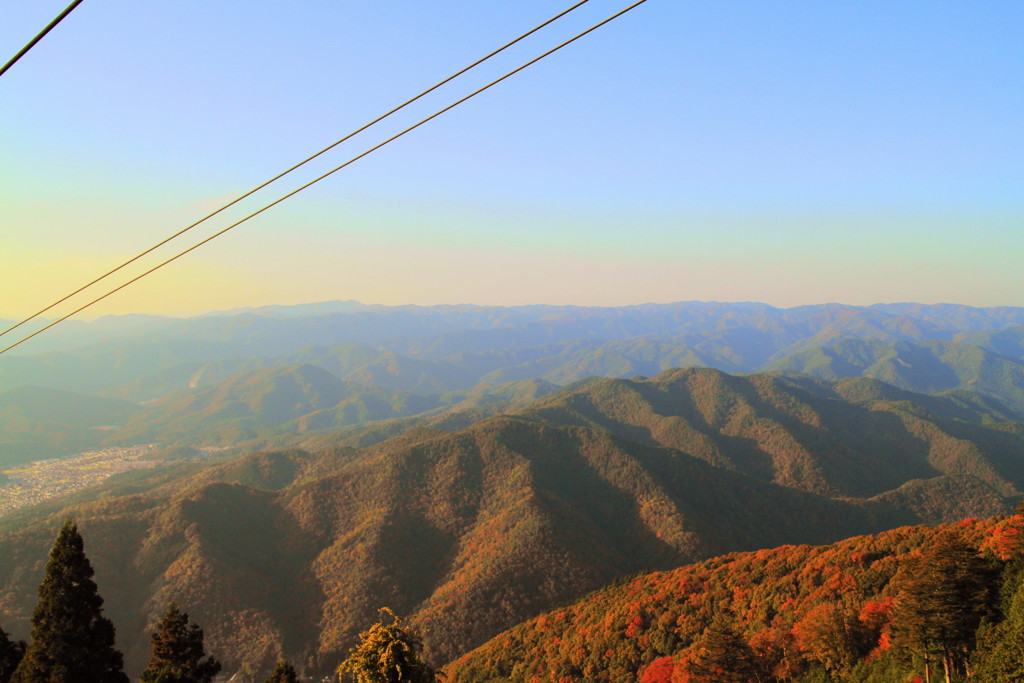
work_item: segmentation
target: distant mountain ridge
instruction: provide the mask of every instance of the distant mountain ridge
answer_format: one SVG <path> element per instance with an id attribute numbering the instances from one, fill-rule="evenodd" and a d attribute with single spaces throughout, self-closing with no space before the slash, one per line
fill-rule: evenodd
<path id="1" fill-rule="evenodd" d="M 246 371 L 200 389 L 178 391 L 134 411 L 121 427 L 108 435 L 106 443 L 124 445 L 135 443 L 183 443 L 230 446 L 256 439 L 310 432 L 329 432 L 347 427 L 416 416 L 427 417 L 438 412 L 491 405 L 490 413 L 541 396 L 557 387 L 541 380 L 478 385 L 471 390 L 426 395 L 402 391 L 392 391 L 342 379 L 317 366 L 302 364 L 291 366 L 274 366 Z"/>
<path id="2" fill-rule="evenodd" d="M 446 335 L 518 330 L 518 345 L 536 346 L 559 337 L 563 340 L 588 337 L 607 340 L 687 332 L 707 332 L 744 327 L 780 332 L 785 327 L 793 336 L 804 337 L 819 331 L 858 328 L 897 335 L 902 338 L 950 338 L 956 334 L 996 330 L 1024 323 L 1024 307 L 983 308 L 946 304 L 878 304 L 871 306 L 828 304 L 782 308 L 756 303 L 684 302 L 607 307 L 555 306 L 391 306 L 365 305 L 349 301 L 245 309 L 188 318 L 172 318 L 157 316 L 108 316 L 89 323 L 70 321 L 18 349 L 18 355 L 90 348 L 93 356 L 102 346 L 147 344 L 167 338 L 230 342 L 250 353 L 280 355 L 313 344 L 363 343 L 405 339 L 417 345 L 420 353 L 426 352 L 423 342 Z M 270 349 L 287 342 L 279 334 L 284 327 L 299 344 L 290 350 Z"/>
<path id="3" fill-rule="evenodd" d="M 872 377 L 914 392 L 941 393 L 967 390 L 1002 402 L 1011 413 L 1024 413 L 1024 309 L 910 304 L 890 304 L 862 307 L 833 304 L 782 309 L 755 303 L 688 302 L 604 308 L 561 306 L 484 307 L 480 306 L 370 306 L 352 302 L 328 302 L 292 307 L 270 307 L 181 319 L 133 316 L 83 323 L 64 334 L 64 351 L 0 358 L 0 393 L 28 385 L 122 399 L 144 405 L 127 430 L 111 437 L 111 444 L 163 438 L 184 446 L 218 445 L 255 439 L 278 443 L 288 433 L 326 430 L 415 417 L 450 405 L 452 392 L 487 392 L 489 387 L 532 379 L 564 387 L 592 376 L 651 376 L 675 367 L 710 367 L 731 373 L 771 372 L 834 379 Z M 189 425 L 182 415 L 219 392 L 225 396 L 244 384 L 252 373 L 269 373 L 311 365 L 346 383 L 347 407 L 335 409 L 339 402 L 306 405 L 289 420 L 235 403 L 238 415 L 195 409 Z M 79 328 L 89 330 L 96 343 L 71 349 L 70 343 Z M 206 415 L 208 425 L 195 424 Z M 196 394 L 186 400 L 180 392 Z"/>

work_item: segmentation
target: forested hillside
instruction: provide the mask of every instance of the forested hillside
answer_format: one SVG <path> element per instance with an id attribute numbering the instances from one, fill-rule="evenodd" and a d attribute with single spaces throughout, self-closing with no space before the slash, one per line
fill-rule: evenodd
<path id="1" fill-rule="evenodd" d="M 1024 437 L 998 403 L 975 395 L 925 396 L 863 378 L 838 382 L 762 375 L 739 377 L 708 369 L 671 370 L 650 379 L 602 379 L 543 395 L 513 412 L 487 416 L 486 403 L 469 396 L 465 414 L 439 413 L 432 421 L 407 423 L 390 438 L 365 437 L 368 447 L 354 448 L 352 432 L 315 435 L 302 448 L 256 453 L 209 466 L 189 459 L 114 477 L 100 490 L 22 512 L 0 521 L 0 616 L 7 629 L 23 637 L 52 527 L 71 513 L 91 540 L 90 551 L 130 668 L 140 666 L 149 646 L 138 635 L 172 599 L 205 624 L 210 647 L 229 669 L 250 671 L 271 666 L 280 654 L 323 670 L 333 667 L 385 604 L 409 617 L 409 624 L 423 633 L 428 658 L 440 665 L 536 613 L 570 601 L 626 574 L 674 567 L 725 553 L 796 543 L 825 543 L 908 524 L 1002 514 L 1016 502 L 1024 485 Z M 306 385 L 285 384 L 292 397 L 313 400 L 344 384 L 316 384 L 317 372 Z M 255 404 L 288 420 L 292 402 Z"/>
<path id="2" fill-rule="evenodd" d="M 498 636 L 445 669 L 451 681 L 641 681 L 647 683 L 726 681 L 922 681 L 927 666 L 934 680 L 942 680 L 945 669 L 957 680 L 970 669 L 978 681 L 1019 681 L 1024 653 L 1020 639 L 1024 623 L 1024 565 L 1020 539 L 1024 516 L 977 521 L 973 519 L 938 527 L 907 527 L 824 546 L 784 546 L 755 552 L 730 554 L 670 571 L 647 574 L 609 586 L 573 604 L 550 611 Z"/>

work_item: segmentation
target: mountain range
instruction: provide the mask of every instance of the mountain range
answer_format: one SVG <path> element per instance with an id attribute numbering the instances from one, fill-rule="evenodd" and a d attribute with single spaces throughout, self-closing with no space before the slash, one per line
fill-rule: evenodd
<path id="1" fill-rule="evenodd" d="M 368 306 L 352 302 L 242 310 L 184 319 L 137 316 L 113 317 L 73 325 L 17 355 L 0 357 L 0 404 L 18 404 L 26 386 L 80 394 L 80 405 L 100 409 L 93 397 L 126 401 L 136 407 L 93 425 L 62 421 L 60 411 L 8 426 L 0 455 L 7 462 L 130 443 L 222 446 L 236 443 L 288 444 L 290 435 L 377 424 L 385 431 L 399 429 L 393 421 L 429 417 L 477 395 L 484 404 L 515 390 L 516 382 L 540 381 L 544 391 L 595 377 L 651 376 L 674 367 L 709 367 L 732 373 L 802 375 L 832 380 L 867 376 L 912 392 L 938 394 L 965 390 L 1000 403 L 1005 417 L 1024 415 L 1024 309 L 908 304 L 857 307 L 834 304 L 781 309 L 765 305 L 689 302 L 608 308 L 560 307 Z"/>
<path id="2" fill-rule="evenodd" d="M 707 368 L 671 369 L 651 378 L 597 378 L 560 388 L 534 382 L 506 387 L 495 397 L 471 393 L 432 412 L 335 431 L 289 433 L 290 446 L 210 462 L 171 459 L 150 469 L 117 475 L 95 490 L 44 503 L 0 519 L 0 619 L 6 630 L 23 637 L 52 531 L 67 514 L 78 520 L 131 671 L 140 669 L 149 650 L 145 630 L 173 599 L 205 626 L 209 647 L 231 670 L 254 674 L 284 655 L 313 671 L 328 671 L 386 604 L 423 634 L 427 657 L 441 665 L 524 620 L 634 573 L 669 569 L 718 555 L 786 544 L 824 543 L 907 525 L 1004 514 L 1024 491 L 1024 433 L 1014 413 L 995 399 L 961 390 L 939 396 L 916 394 L 867 377 L 834 381 L 769 374 L 738 376 Z M 188 394 L 187 413 L 209 411 L 216 425 L 256 417 L 285 425 L 304 418 L 310 405 L 329 412 L 359 391 L 320 368 L 267 368 L 245 379 Z"/>

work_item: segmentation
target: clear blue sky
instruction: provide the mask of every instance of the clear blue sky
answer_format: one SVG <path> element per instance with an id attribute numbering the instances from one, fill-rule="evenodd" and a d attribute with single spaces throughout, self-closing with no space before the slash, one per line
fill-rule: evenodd
<path id="1" fill-rule="evenodd" d="M 232 306 L 342 299 L 379 303 L 570 303 L 602 305 L 695 299 L 756 300 L 782 305 L 826 302 L 942 301 L 980 305 L 1024 305 L 1024 4 L 1016 2 L 689 2 L 650 0 L 631 14 L 189 257 L 99 308 L 97 312 L 195 312 Z M 0 80 L 0 316 L 24 314 L 180 227 L 570 4 L 536 0 L 514 3 L 453 1 L 142 2 L 88 0 Z M 269 200 L 629 3 L 593 0 L 570 18 L 318 164 L 260 197 Z M 0 56 L 5 60 L 64 7 L 65 1 L 36 0 L 0 8 Z"/>

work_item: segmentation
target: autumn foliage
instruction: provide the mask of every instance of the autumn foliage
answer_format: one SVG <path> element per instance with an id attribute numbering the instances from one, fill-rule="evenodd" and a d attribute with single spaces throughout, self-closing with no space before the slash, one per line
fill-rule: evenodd
<path id="1" fill-rule="evenodd" d="M 908 527 L 825 546 L 786 546 L 762 551 L 731 554 L 671 571 L 647 574 L 594 593 L 571 606 L 550 612 L 506 632 L 446 668 L 452 681 L 533 680 L 540 682 L 638 680 L 642 683 L 696 683 L 706 681 L 742 681 L 849 680 L 911 680 L 930 656 L 932 671 L 940 670 L 944 651 L 952 674 L 964 671 L 982 615 L 997 623 L 1001 616 L 995 597 L 1009 570 L 1024 561 L 1000 559 L 993 547 L 1024 523 L 1022 516 L 935 527 Z M 945 612 L 963 633 L 944 644 L 929 640 L 932 626 L 912 604 L 917 586 L 946 591 Z M 944 577 L 924 571 L 925 561 L 943 567 Z M 983 664 L 984 654 L 976 654 L 972 661 Z M 1024 610 L 1022 606 L 1020 633 L 1024 633 Z M 906 633 L 925 634 L 916 640 Z"/>

